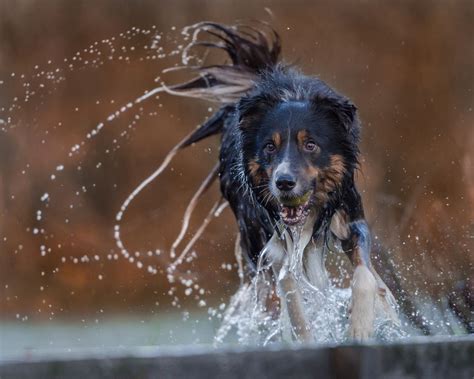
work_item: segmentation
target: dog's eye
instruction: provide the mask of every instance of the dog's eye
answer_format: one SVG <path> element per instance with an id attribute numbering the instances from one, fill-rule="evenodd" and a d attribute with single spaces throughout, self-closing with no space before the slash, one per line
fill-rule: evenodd
<path id="1" fill-rule="evenodd" d="M 317 150 L 317 145 L 312 141 L 306 141 L 304 145 L 304 149 L 309 152 L 313 152 Z"/>
<path id="2" fill-rule="evenodd" d="M 270 142 L 265 145 L 265 151 L 268 153 L 273 153 L 276 149 L 276 147 L 274 143 Z"/>

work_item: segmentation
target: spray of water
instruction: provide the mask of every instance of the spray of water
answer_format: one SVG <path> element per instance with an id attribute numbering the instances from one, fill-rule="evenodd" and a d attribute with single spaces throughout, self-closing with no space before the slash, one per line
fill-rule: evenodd
<path id="1" fill-rule="evenodd" d="M 348 317 L 351 295 L 351 288 L 340 288 L 332 281 L 325 269 L 325 256 L 329 252 L 326 246 L 312 254 L 321 254 L 317 258 L 321 261 L 319 277 L 326 277 L 326 282 L 312 283 L 305 266 L 305 254 L 311 254 L 307 249 L 308 240 L 302 227 L 292 227 L 276 242 L 286 246 L 282 262 L 272 258 L 272 247 L 266 247 L 261 253 L 256 272 L 249 283 L 242 283 L 236 294 L 232 297 L 223 317 L 222 324 L 216 335 L 215 341 L 216 345 L 233 341 L 244 344 L 261 345 L 284 341 L 290 342 L 301 338 L 300 332 L 294 329 L 286 302 L 291 300 L 297 290 L 303 306 L 303 316 L 308 322 L 308 332 L 310 340 L 320 343 L 346 342 L 349 324 Z M 405 338 L 408 334 L 402 327 L 381 310 L 377 315 L 375 327 L 375 338 L 384 341 L 391 341 Z M 283 290 L 284 283 L 290 277 L 297 283 L 288 293 L 288 286 Z M 275 295 L 278 295 L 279 300 L 275 306 Z M 317 265 L 315 259 L 311 262 Z"/>
<path id="2" fill-rule="evenodd" d="M 289 276 L 294 277 L 303 304 L 304 316 L 309 322 L 309 332 L 315 342 L 342 342 L 347 340 L 348 318 L 351 293 L 350 288 L 342 288 L 339 279 L 351 274 L 341 269 L 337 278 L 330 277 L 325 268 L 325 258 L 330 252 L 325 244 L 317 256 L 322 280 L 326 282 L 325 286 L 316 285 L 309 279 L 305 259 L 305 251 L 308 241 L 302 227 L 295 227 L 283 233 L 283 241 L 286 245 L 286 252 L 277 276 L 274 275 L 275 263 L 268 248 L 261 253 L 255 274 L 245 282 L 242 258 L 238 239 L 235 248 L 240 286 L 225 307 L 220 307 L 219 311 L 209 308 L 209 314 L 223 319 L 214 341 L 218 344 L 235 341 L 243 344 L 266 345 L 274 342 L 294 340 L 295 335 L 284 299 L 285 295 L 279 287 L 279 281 Z M 184 286 L 185 296 L 197 291 L 199 304 L 202 308 L 207 305 L 203 297 L 205 290 L 195 282 L 194 276 L 179 270 L 179 266 L 196 256 L 193 248 L 212 220 L 219 216 L 229 203 L 220 198 L 216 201 L 182 250 L 178 251 L 188 232 L 192 215 L 203 195 L 216 179 L 218 170 L 217 164 L 202 183 L 192 197 L 184 213 L 181 228 L 170 249 L 169 259 L 163 258 L 157 249 L 155 254 L 146 255 L 158 257 L 167 264 L 166 271 L 168 280 L 172 285 L 177 282 Z M 44 91 L 47 86 L 43 82 L 52 84 L 50 94 L 67 79 L 67 72 L 89 68 L 97 68 L 105 64 L 103 49 L 108 49 L 109 60 L 113 60 L 118 50 L 115 37 L 91 44 L 88 53 L 96 56 L 86 58 L 84 52 L 77 52 L 71 59 L 65 59 L 66 69 L 41 69 L 36 66 L 34 77 L 39 83 L 36 87 L 28 85 L 22 104 L 16 97 L 7 108 L 7 115 L 0 120 L 1 131 L 7 131 L 21 124 L 18 114 L 22 107 Z M 138 252 L 131 254 L 122 238 L 122 226 L 127 210 L 136 198 L 167 169 L 189 136 L 188 135 L 172 148 L 155 170 L 134 189 L 126 198 L 115 217 L 114 234 L 115 242 L 123 258 L 140 269 L 145 266 Z M 107 116 L 86 134 L 84 138 L 71 146 L 67 154 L 71 162 L 79 155 L 83 146 L 126 113 L 139 107 L 145 102 L 162 93 L 182 95 L 160 82 L 160 85 L 129 101 Z M 160 45 L 161 34 L 154 33 L 155 26 L 150 30 L 134 28 L 121 34 L 119 38 L 130 40 L 135 35 L 152 35 L 150 59 L 159 59 L 171 56 L 180 56 L 185 67 L 196 57 L 190 56 L 190 47 L 198 40 L 198 33 L 194 32 L 191 37 L 192 41 L 188 46 L 178 45 L 175 50 L 166 53 Z M 406 321 L 401 327 L 381 313 L 376 319 L 375 336 L 381 340 L 391 340 L 403 338 L 413 331 L 406 327 Z M 49 191 L 43 191 L 40 197 L 40 205 L 34 216 L 39 225 L 30 230 L 34 235 L 47 236 L 43 223 L 53 197 Z M 419 304 L 424 313 L 433 315 L 427 322 L 432 326 L 436 325 L 445 332 L 445 318 L 429 309 L 430 305 Z M 69 166 L 63 162 L 58 162 L 51 171 L 50 178 L 53 183 L 57 182 L 61 174 Z M 175 306 L 179 307 L 179 297 L 176 293 L 176 287 L 172 286 L 169 292 Z M 75 262 L 99 262 L 98 258 L 85 255 L 81 258 L 74 258 Z M 51 247 L 45 243 L 40 246 L 41 256 L 51 253 Z M 140 107 L 129 126 L 136 125 L 143 111 Z M 190 38 L 192 27 L 183 30 L 184 42 Z M 155 276 L 159 269 L 149 264 L 147 272 Z M 12 73 L 14 77 L 25 79 L 25 75 Z M 109 259 L 118 259 L 116 255 L 109 254 Z M 122 60 L 128 61 L 129 57 L 123 55 Z M 84 185 L 80 191 L 84 192 L 88 190 Z"/>

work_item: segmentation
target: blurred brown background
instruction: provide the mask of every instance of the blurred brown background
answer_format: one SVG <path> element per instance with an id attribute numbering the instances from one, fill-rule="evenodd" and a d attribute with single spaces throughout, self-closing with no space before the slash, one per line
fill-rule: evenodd
<path id="1" fill-rule="evenodd" d="M 363 163 L 359 182 L 375 238 L 401 264 L 400 273 L 413 292 L 417 288 L 437 296 L 448 293 L 456 282 L 472 276 L 474 233 L 474 190 L 473 35 L 474 3 L 470 1 L 177 1 L 64 1 L 0 0 L 0 314 L 4 319 L 27 315 L 30 319 L 73 318 L 92 312 L 150 313 L 165 309 L 171 300 L 165 273 L 150 276 L 146 267 L 167 268 L 169 248 L 178 232 L 185 205 L 215 161 L 218 153 L 218 140 L 206 141 L 182 153 L 159 180 L 148 187 L 131 205 L 122 224 L 123 238 L 131 252 L 140 251 L 145 268 L 140 269 L 121 258 L 108 260 L 107 255 L 118 253 L 113 240 L 114 217 L 124 199 L 158 164 L 173 145 L 209 114 L 209 103 L 162 95 L 133 108 L 105 126 L 101 134 L 84 145 L 78 155 L 68 158 L 69 149 L 106 117 L 154 86 L 163 69 L 180 62 L 176 56 L 159 59 L 150 46 L 156 32 L 164 33 L 159 45 L 171 52 L 180 42 L 180 28 L 205 19 L 231 24 L 237 20 L 268 19 L 282 36 L 284 60 L 297 63 L 308 74 L 317 75 L 357 103 L 363 124 Z M 233 247 L 236 231 L 232 215 L 229 210 L 212 223 L 196 247 L 197 258 L 186 265 L 206 292 L 203 297 L 211 304 L 226 302 L 238 285 L 236 271 L 221 268 L 223 264 L 234 263 Z M 191 230 L 197 228 L 218 194 L 216 185 L 194 214 Z M 202 297 L 185 296 L 179 285 L 177 295 L 192 307 Z M 161 256 L 143 257 L 143 251 L 162 249 Z M 51 199 L 46 209 L 40 199 L 46 191 Z M 149 30 L 150 34 L 129 32 L 132 27 Z M 52 247 L 43 257 L 40 246 Z M 37 219 L 38 209 L 43 209 L 41 223 Z M 35 228 L 44 228 L 44 233 L 33 234 Z"/>

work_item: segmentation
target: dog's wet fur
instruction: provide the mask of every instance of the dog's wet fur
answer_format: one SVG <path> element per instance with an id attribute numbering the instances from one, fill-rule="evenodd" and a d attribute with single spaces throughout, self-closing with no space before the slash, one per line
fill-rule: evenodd
<path id="1" fill-rule="evenodd" d="M 200 67 L 200 76 L 192 81 L 172 88 L 173 93 L 217 100 L 222 103 L 222 107 L 184 142 L 183 147 L 216 133 L 222 133 L 219 173 L 222 194 L 233 210 L 240 231 L 240 247 L 248 261 L 248 272 L 252 276 L 264 248 L 278 249 L 274 242 L 284 238 L 293 227 L 300 226 L 309 230 L 308 247 L 311 243 L 317 248 L 332 243 L 342 248 L 355 268 L 351 320 L 349 335 L 357 340 L 372 337 L 376 298 L 388 307 L 393 304 L 390 292 L 373 268 L 370 261 L 371 239 L 360 196 L 354 181 L 354 175 L 358 166 L 360 126 L 356 106 L 346 97 L 335 91 L 320 79 L 304 75 L 295 68 L 279 63 L 280 43 L 278 35 L 272 31 L 269 38 L 259 30 L 252 28 L 244 30 L 211 23 L 202 23 L 195 26 L 193 46 L 201 45 L 223 49 L 230 55 L 231 64 Z M 202 31 L 218 38 L 218 42 L 199 42 L 196 38 Z M 299 305 L 294 301 L 289 311 L 295 313 Z M 291 254 L 282 247 L 282 254 Z M 298 325 L 299 330 L 305 329 L 306 325 Z M 295 283 L 286 284 L 293 288 Z"/>
<path id="2" fill-rule="evenodd" d="M 229 201 L 239 221 L 242 240 L 251 260 L 256 263 L 261 250 L 274 231 L 274 224 L 280 222 L 291 226 L 303 223 L 310 209 L 316 210 L 318 217 L 314 227 L 314 233 L 325 233 L 334 212 L 339 209 L 348 219 L 357 220 L 364 218 L 359 195 L 354 185 L 354 171 L 357 165 L 359 126 L 355 107 L 349 100 L 333 91 L 322 81 L 304 76 L 291 69 L 277 67 L 263 75 L 251 93 L 241 99 L 237 105 L 233 121 L 224 128 L 221 152 L 221 186 L 223 194 Z M 242 196 L 241 175 L 235 169 L 244 171 L 245 180 L 257 200 L 257 208 L 248 196 Z"/>

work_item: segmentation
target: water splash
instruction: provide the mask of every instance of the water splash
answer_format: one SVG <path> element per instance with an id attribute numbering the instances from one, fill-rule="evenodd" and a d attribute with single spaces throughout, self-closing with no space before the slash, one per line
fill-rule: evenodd
<path id="1" fill-rule="evenodd" d="M 348 318 L 351 296 L 351 289 L 338 287 L 327 275 L 327 282 L 322 284 L 312 283 L 305 268 L 305 254 L 311 254 L 306 248 L 308 243 L 303 226 L 290 228 L 282 234 L 281 240 L 287 247 L 282 263 L 270 258 L 272 245 L 266 247 L 261 253 L 255 276 L 247 283 L 242 283 L 236 294 L 232 297 L 224 314 L 221 326 L 217 333 L 215 340 L 216 345 L 234 341 L 242 344 L 263 345 L 278 342 L 290 342 L 300 339 L 293 326 L 286 304 L 288 293 L 282 290 L 280 283 L 290 276 L 295 279 L 296 285 L 292 291 L 299 291 L 305 320 L 308 320 L 308 327 L 311 340 L 318 343 L 341 343 L 347 341 L 349 324 Z M 375 324 L 374 338 L 383 341 L 391 341 L 405 338 L 408 334 L 404 329 L 382 313 L 378 313 Z M 330 252 L 325 247 L 315 253 L 321 253 L 321 269 L 325 271 L 325 255 Z"/>
<path id="2" fill-rule="evenodd" d="M 243 344 L 266 345 L 276 342 L 294 340 L 293 332 L 286 310 L 277 299 L 279 292 L 277 284 L 272 275 L 272 265 L 265 259 L 269 252 L 262 252 L 256 274 L 245 283 L 244 278 L 242 258 L 237 245 L 236 254 L 239 270 L 240 287 L 226 306 L 223 302 L 218 310 L 209 307 L 209 315 L 223 320 L 215 338 L 217 345 L 234 339 Z M 115 243 L 125 261 L 152 275 L 160 273 L 155 261 L 165 266 L 165 273 L 172 286 L 167 293 L 172 297 L 174 306 L 180 307 L 180 297 L 175 283 L 182 284 L 184 296 L 196 295 L 194 299 L 199 307 L 207 307 L 206 290 L 196 282 L 196 275 L 178 270 L 182 264 L 190 262 L 198 256 L 193 248 L 212 220 L 218 217 L 228 204 L 220 198 L 215 202 L 181 251 L 177 250 L 185 239 L 193 212 L 199 200 L 215 178 L 217 170 L 216 166 L 193 195 L 185 211 L 180 231 L 172 245 L 168 257 L 159 249 L 150 249 L 145 252 L 129 251 L 121 237 L 121 227 L 129 207 L 148 185 L 158 178 L 168 167 L 181 148 L 186 137 L 171 149 L 157 169 L 137 186 L 124 201 L 115 217 L 114 234 Z M 25 91 L 24 96 L 15 97 L 6 108 L 6 115 L 0 119 L 0 128 L 4 133 L 24 125 L 18 113 L 34 100 L 42 96 L 42 102 L 47 101 L 47 96 L 52 96 L 68 78 L 70 72 L 96 69 L 115 59 L 127 62 L 131 59 L 117 43 L 121 40 L 130 40 L 139 35 L 151 37 L 146 46 L 146 56 L 139 59 L 153 60 L 180 55 L 183 65 L 189 65 L 193 59 L 200 59 L 190 55 L 190 49 L 180 42 L 172 51 L 166 52 L 160 44 L 163 34 L 156 33 L 156 27 L 142 29 L 133 27 L 116 38 L 104 39 L 64 60 L 65 67 L 54 67 L 50 61 L 44 69 L 37 66 L 30 78 L 21 73 L 13 73 L 8 80 L 21 79 Z M 341 288 L 340 279 L 351 274 L 341 269 L 337 277 L 329 277 L 326 290 L 320 290 L 309 281 L 305 272 L 304 251 L 306 244 L 302 242 L 303 229 L 299 226 L 290 230 L 294 253 L 286 256 L 280 276 L 294 275 L 303 300 L 306 319 L 310 321 L 311 334 L 316 342 L 343 342 L 347 340 L 348 315 L 351 292 L 349 288 Z M 119 135 L 126 138 L 127 130 L 138 125 L 144 111 L 140 106 L 164 92 L 176 94 L 161 82 L 159 75 L 155 80 L 159 85 L 131 98 L 97 123 L 67 150 L 67 156 L 53 164 L 49 176 L 51 185 L 60 186 L 62 176 L 66 170 L 82 168 L 78 160 L 85 146 L 130 112 L 133 119 Z M 54 249 L 45 225 L 51 205 L 55 201 L 54 193 L 49 186 L 40 192 L 38 208 L 34 214 L 35 226 L 27 230 L 42 240 L 38 250 L 42 257 L 52 253 Z M 451 329 L 446 326 L 446 317 L 451 325 L 456 325 L 456 320 L 449 315 L 445 316 L 429 302 L 420 301 L 418 305 L 429 324 L 444 333 L 450 333 Z M 384 341 L 402 338 L 413 331 L 404 324 L 402 328 L 396 326 L 387 319 L 379 316 L 376 321 L 376 338 Z M 75 264 L 101 264 L 105 260 L 119 260 L 119 255 L 111 251 L 103 258 L 96 254 L 86 253 L 79 257 L 68 257 Z M 183 31 L 183 42 L 191 38 L 193 44 L 199 36 L 195 33 L 191 36 L 189 27 Z M 84 184 L 75 194 L 87 192 L 88 188 Z M 62 263 L 69 261 L 64 255 L 57 259 Z M 144 259 L 154 260 L 154 264 L 147 265 Z M 97 162 L 96 169 L 100 168 L 103 163 Z M 118 143 L 114 142 L 114 149 L 119 149 Z M 20 318 L 26 321 L 29 316 L 25 315 Z M 68 208 L 75 209 L 72 201 Z M 98 274 L 99 280 L 107 279 Z M 402 271 L 402 266 L 397 266 L 398 271 Z"/>

